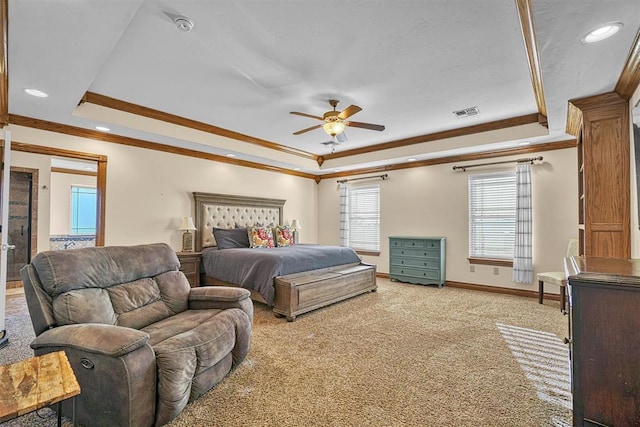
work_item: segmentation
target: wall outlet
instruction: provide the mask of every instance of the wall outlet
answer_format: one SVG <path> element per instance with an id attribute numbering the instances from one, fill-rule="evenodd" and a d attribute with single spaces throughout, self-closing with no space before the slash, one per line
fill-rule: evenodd
<path id="1" fill-rule="evenodd" d="M 474 265 L 470 265 L 469 267 L 469 271 L 471 272 L 475 272 L 475 267 Z"/>
<path id="2" fill-rule="evenodd" d="M 498 267 L 494 267 L 493 270 L 493 274 L 495 275 L 499 275 L 499 269 Z"/>

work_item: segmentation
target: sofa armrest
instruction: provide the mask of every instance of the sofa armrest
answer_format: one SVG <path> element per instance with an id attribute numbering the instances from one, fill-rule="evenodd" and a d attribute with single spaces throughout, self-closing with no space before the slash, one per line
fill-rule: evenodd
<path id="1" fill-rule="evenodd" d="M 250 298 L 250 291 L 246 289 L 223 286 L 204 286 L 191 289 L 189 297 L 189 309 L 221 309 L 238 308 L 242 310 L 248 315 L 251 320 L 253 319 L 253 303 Z"/>
<path id="2" fill-rule="evenodd" d="M 149 334 L 135 329 L 120 326 L 92 323 L 60 326 L 46 331 L 39 335 L 31 344 L 32 349 L 44 349 L 50 347 L 67 347 L 88 352 L 114 357 L 119 357 L 131 352 L 145 345 L 149 339 Z"/>

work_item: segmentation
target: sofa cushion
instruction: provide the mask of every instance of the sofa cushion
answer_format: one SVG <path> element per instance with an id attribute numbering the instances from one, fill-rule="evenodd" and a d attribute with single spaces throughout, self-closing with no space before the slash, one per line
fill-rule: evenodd
<path id="1" fill-rule="evenodd" d="M 113 305 L 113 309 L 118 316 L 117 325 L 139 329 L 183 311 L 187 309 L 190 286 L 184 275 L 177 271 L 170 271 L 151 278 L 147 278 L 124 284 L 113 286 L 107 289 Z"/>
<path id="2" fill-rule="evenodd" d="M 178 270 L 179 262 L 176 253 L 167 245 L 163 243 L 123 247 L 119 246 L 88 248 L 73 250 L 49 251 L 39 253 L 32 260 L 43 287 L 47 293 L 53 297 L 69 291 L 88 288 L 104 288 L 118 284 L 127 283 L 143 278 L 156 276 L 161 273 L 172 270 Z"/>
<path id="3" fill-rule="evenodd" d="M 92 289 L 82 289 L 66 292 L 54 298 L 52 305 L 54 318 L 58 326 L 83 323 L 95 323 L 115 325 L 117 320 L 117 315 L 114 311 L 108 292 L 105 289 L 96 288 Z"/>
<path id="4" fill-rule="evenodd" d="M 86 323 L 98 323 L 116 325 L 139 329 L 166 318 L 187 309 L 190 286 L 185 276 L 180 271 L 170 271 L 151 278 L 145 278 L 119 285 L 115 285 L 105 289 L 101 288 L 80 289 L 69 291 L 59 295 L 53 299 L 53 312 L 57 325 L 63 325 Z"/>

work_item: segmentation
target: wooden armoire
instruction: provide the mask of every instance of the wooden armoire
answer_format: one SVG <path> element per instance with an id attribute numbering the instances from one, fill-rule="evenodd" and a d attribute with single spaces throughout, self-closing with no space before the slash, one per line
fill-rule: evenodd
<path id="1" fill-rule="evenodd" d="M 631 258 L 630 203 L 630 145 L 629 102 L 614 92 L 569 101 L 568 126 L 569 132 L 576 136 L 578 144 L 579 204 L 579 221 L 578 230 L 580 254 L 585 256 L 611 258 Z"/>

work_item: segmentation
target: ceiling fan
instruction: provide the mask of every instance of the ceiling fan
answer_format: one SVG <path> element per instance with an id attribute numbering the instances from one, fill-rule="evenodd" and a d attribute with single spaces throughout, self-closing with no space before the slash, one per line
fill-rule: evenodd
<path id="1" fill-rule="evenodd" d="M 335 111 L 339 101 L 331 99 L 328 103 L 333 107 L 333 111 L 326 111 L 322 117 L 300 112 L 289 112 L 292 114 L 315 119 L 325 122 L 324 124 L 320 124 L 292 133 L 296 136 L 318 128 L 323 128 L 326 133 L 334 137 L 344 132 L 346 126 L 355 127 L 379 131 L 383 131 L 385 126 L 376 124 L 348 121 L 346 119 L 362 110 L 360 106 L 351 105 L 342 111 Z"/>

